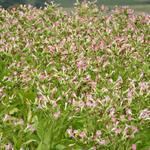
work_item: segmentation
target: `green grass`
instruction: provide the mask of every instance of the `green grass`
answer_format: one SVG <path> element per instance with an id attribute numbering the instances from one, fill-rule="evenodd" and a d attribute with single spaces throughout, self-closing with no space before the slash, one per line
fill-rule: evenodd
<path id="1" fill-rule="evenodd" d="M 131 8 L 138 12 L 144 12 L 150 14 L 150 5 L 134 5 L 129 7 L 131 7 Z"/>
<path id="2" fill-rule="evenodd" d="M 150 64 L 149 49 L 150 49 L 149 40 L 150 29 L 149 22 L 150 15 L 134 13 L 131 9 L 125 8 L 116 8 L 111 13 L 103 8 L 99 8 L 95 5 L 85 3 L 76 5 L 73 12 L 67 12 L 54 5 L 49 5 L 44 9 L 39 9 L 28 6 L 20 6 L 14 9 L 8 10 L 0 9 L 0 150 L 10 149 L 19 150 L 96 150 L 127 150 L 136 145 L 138 150 L 148 150 L 150 147 L 150 130 L 149 126 L 150 122 L 150 81 L 150 72 L 149 68 Z"/>

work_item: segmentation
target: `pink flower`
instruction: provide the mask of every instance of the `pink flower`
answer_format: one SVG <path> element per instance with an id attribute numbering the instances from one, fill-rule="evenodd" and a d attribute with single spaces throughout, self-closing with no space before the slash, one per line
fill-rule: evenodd
<path id="1" fill-rule="evenodd" d="M 27 127 L 28 130 L 32 132 L 34 132 L 36 130 L 33 126 L 32 124 L 28 124 Z"/>
<path id="2" fill-rule="evenodd" d="M 141 119 L 150 120 L 150 111 L 147 109 L 145 109 L 141 111 L 139 117 Z"/>
<path id="3" fill-rule="evenodd" d="M 127 115 L 132 115 L 132 113 L 131 109 L 127 109 L 126 112 Z"/>
<path id="4" fill-rule="evenodd" d="M 87 64 L 84 58 L 81 59 L 77 61 L 77 65 L 78 69 L 82 69 L 85 70 L 87 66 Z"/>
<path id="5" fill-rule="evenodd" d="M 102 133 L 100 130 L 97 130 L 96 133 L 95 137 L 96 135 L 96 137 L 100 137 Z"/>
<path id="6" fill-rule="evenodd" d="M 129 115 L 128 118 L 129 122 L 130 121 L 133 119 L 131 115 Z"/>
<path id="7" fill-rule="evenodd" d="M 112 31 L 112 29 L 108 28 L 106 28 L 106 31 L 109 35 Z"/>
<path id="8" fill-rule="evenodd" d="M 96 107 L 97 105 L 98 104 L 94 101 L 88 100 L 86 102 L 86 106 L 89 107 Z"/>
<path id="9" fill-rule="evenodd" d="M 54 53 L 56 49 L 54 46 L 49 45 L 48 48 L 51 53 Z"/>
<path id="10" fill-rule="evenodd" d="M 96 87 L 97 83 L 93 81 L 89 82 L 89 83 L 92 89 L 96 89 Z"/>
<path id="11" fill-rule="evenodd" d="M 116 135 L 121 133 L 121 129 L 120 128 L 116 128 L 115 132 L 116 134 Z"/>
<path id="12" fill-rule="evenodd" d="M 120 134 L 121 133 L 121 129 L 119 128 L 113 128 L 112 131 L 114 131 L 116 135 Z"/>
<path id="13" fill-rule="evenodd" d="M 58 105 L 56 101 L 51 101 L 53 107 L 57 107 L 57 105 Z"/>
<path id="14" fill-rule="evenodd" d="M 60 25 L 61 24 L 57 21 L 58 22 L 53 23 L 53 27 L 56 27 Z"/>
<path id="15" fill-rule="evenodd" d="M 88 74 L 85 78 L 86 81 L 90 81 L 90 76 Z"/>
<path id="16" fill-rule="evenodd" d="M 76 135 L 78 135 L 79 131 L 78 130 L 74 130 L 73 133 Z"/>
<path id="17" fill-rule="evenodd" d="M 57 119 L 59 118 L 61 113 L 60 112 L 60 111 L 54 113 L 54 118 Z"/>
<path id="18" fill-rule="evenodd" d="M 144 41 L 144 34 L 140 35 L 142 36 L 137 37 L 137 41 L 143 43 Z"/>
<path id="19" fill-rule="evenodd" d="M 4 123 L 6 121 L 10 121 L 12 117 L 9 115 L 5 114 L 5 115 L 3 119 Z"/>
<path id="20" fill-rule="evenodd" d="M 111 116 L 111 119 L 113 123 L 117 123 L 115 122 L 117 121 L 115 116 Z"/>
<path id="21" fill-rule="evenodd" d="M 42 94 L 40 93 L 38 93 L 37 98 L 38 108 L 42 109 L 44 106 L 45 108 L 48 102 L 47 98 Z"/>
<path id="22" fill-rule="evenodd" d="M 80 101 L 78 104 L 79 107 L 82 108 L 86 105 L 85 104 L 83 101 Z"/>
<path id="23" fill-rule="evenodd" d="M 79 133 L 79 137 L 83 139 L 83 138 L 87 137 L 85 132 L 83 131 Z"/>
<path id="24" fill-rule="evenodd" d="M 133 134 L 137 133 L 139 131 L 137 127 L 135 126 L 130 127 L 132 128 L 133 132 Z"/>
<path id="25" fill-rule="evenodd" d="M 10 143 L 5 146 L 5 150 L 14 150 L 13 145 Z"/>
<path id="26" fill-rule="evenodd" d="M 136 144 L 132 144 L 132 150 L 136 150 Z"/>
<path id="27" fill-rule="evenodd" d="M 48 76 L 44 73 L 43 73 L 41 74 L 40 75 L 40 80 L 45 80 L 47 77 Z"/>
<path id="28" fill-rule="evenodd" d="M 102 140 L 98 142 L 100 145 L 106 145 L 106 140 Z"/>
<path id="29" fill-rule="evenodd" d="M 125 118 L 125 115 L 121 115 L 120 118 L 122 122 Z"/>
<path id="30" fill-rule="evenodd" d="M 22 119 L 18 119 L 20 120 L 14 121 L 15 126 L 16 125 L 24 125 L 24 120 Z"/>
<path id="31" fill-rule="evenodd" d="M 35 17 L 34 15 L 30 15 L 26 17 L 28 18 L 27 19 L 30 21 L 36 18 Z"/>
<path id="32" fill-rule="evenodd" d="M 66 67 L 64 66 L 62 66 L 62 71 L 65 72 L 66 71 Z"/>
<path id="33" fill-rule="evenodd" d="M 115 108 L 111 108 L 109 111 L 109 115 L 112 116 L 115 114 Z"/>
<path id="34" fill-rule="evenodd" d="M 102 104 L 105 105 L 106 104 L 111 100 L 109 96 L 105 96 L 105 99 L 102 100 Z"/>
<path id="35" fill-rule="evenodd" d="M 149 87 L 147 82 L 143 82 L 139 83 L 140 92 L 141 91 L 147 91 Z"/>
<path id="36" fill-rule="evenodd" d="M 67 132 L 70 137 L 74 137 L 74 134 L 72 129 L 67 129 Z"/>
<path id="37" fill-rule="evenodd" d="M 86 106 L 91 107 L 94 105 L 92 103 L 89 99 L 86 103 Z"/>
<path id="38" fill-rule="evenodd" d="M 90 149 L 91 150 L 96 150 L 96 146 L 95 146 Z"/>
<path id="39" fill-rule="evenodd" d="M 132 100 L 132 98 L 134 93 L 132 89 L 129 89 L 127 95 L 128 99 L 131 100 Z"/>
<path id="40" fill-rule="evenodd" d="M 104 49 L 105 47 L 105 42 L 103 40 L 99 42 L 99 45 L 100 49 Z"/>

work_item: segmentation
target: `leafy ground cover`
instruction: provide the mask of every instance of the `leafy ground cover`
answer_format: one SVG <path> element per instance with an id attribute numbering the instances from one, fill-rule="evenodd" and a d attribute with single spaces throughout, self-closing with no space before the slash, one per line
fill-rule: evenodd
<path id="1" fill-rule="evenodd" d="M 54 5 L 49 5 L 43 9 L 39 9 L 29 6 L 25 6 L 21 5 L 17 8 L 9 10 L 0 9 L 0 149 L 13 150 L 94 150 L 137 150 L 148 150 L 150 146 L 150 93 L 149 89 L 150 69 L 150 16 L 145 14 L 135 14 L 134 11 L 126 7 L 116 8 L 109 14 L 106 7 L 98 7 L 94 4 L 84 3 L 82 4 L 76 4 L 75 9 L 72 13 L 67 13 L 60 8 Z"/>
<path id="2" fill-rule="evenodd" d="M 124 5 L 128 6 L 127 5 L 134 9 L 135 11 L 140 12 L 150 13 L 150 1 L 148 0 L 96 0 L 96 4 L 99 5 L 105 5 L 111 9 L 115 7 L 116 5 L 121 6 L 126 6 Z M 31 5 L 35 6 L 39 8 L 40 7 L 44 7 L 44 3 L 46 2 L 49 3 L 52 1 L 50 0 L 10 0 L 12 1 L 8 0 L 0 0 L 0 5 L 6 9 L 9 9 L 13 7 L 17 7 L 20 4 L 33 4 Z M 73 5 L 76 1 L 77 0 L 53 0 L 54 2 L 54 3 L 58 4 L 68 11 L 73 9 Z M 79 0 L 77 1 L 82 2 L 84 0 Z M 89 1 L 93 1 L 95 0 L 91 0 Z"/>

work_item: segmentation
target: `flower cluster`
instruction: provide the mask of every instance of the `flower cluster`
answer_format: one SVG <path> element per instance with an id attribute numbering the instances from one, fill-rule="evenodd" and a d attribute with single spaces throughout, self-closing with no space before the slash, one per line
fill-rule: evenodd
<path id="1" fill-rule="evenodd" d="M 61 147 L 65 149 L 81 149 L 85 150 L 112 149 L 135 149 L 144 145 L 146 139 L 140 139 L 140 142 L 136 142 L 137 135 L 146 131 L 150 134 L 147 130 L 150 120 L 150 74 L 149 70 L 150 54 L 150 15 L 144 14 L 137 14 L 128 7 L 116 7 L 113 11 L 109 11 L 107 8 L 84 2 L 83 4 L 76 3 L 73 12 L 67 12 L 56 6 L 54 4 L 38 9 L 31 6 L 21 5 L 19 7 L 7 10 L 0 8 L 0 121 L 0 149 L 37 149 L 59 149 Z"/>

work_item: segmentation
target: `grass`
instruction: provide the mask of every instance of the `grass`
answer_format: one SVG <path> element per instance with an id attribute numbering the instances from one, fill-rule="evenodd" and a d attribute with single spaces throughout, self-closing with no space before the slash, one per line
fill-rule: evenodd
<path id="1" fill-rule="evenodd" d="M 150 14 L 150 5 L 133 5 L 135 6 L 130 6 L 130 7 L 138 12 L 144 12 Z"/>
<path id="2" fill-rule="evenodd" d="M 150 52 L 149 37 L 150 29 L 149 22 L 150 16 L 145 14 L 136 14 L 131 9 L 124 7 L 115 8 L 110 14 L 105 7 L 98 8 L 95 4 L 85 3 L 82 4 L 78 3 L 75 7 L 73 12 L 68 13 L 54 5 L 49 5 L 43 9 L 34 8 L 30 6 L 22 6 L 9 10 L 0 9 L 0 150 L 10 149 L 19 150 L 106 150 L 126 150 L 133 149 L 148 150 L 150 147 L 150 130 L 149 126 L 150 120 L 150 95 L 149 84 L 150 72 L 149 68 L 150 62 Z"/>

